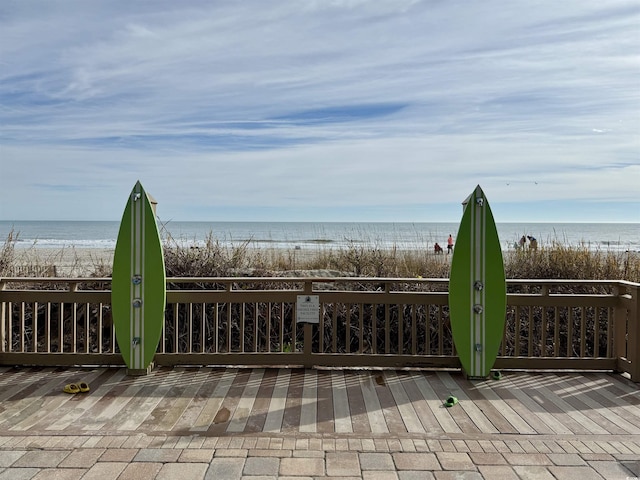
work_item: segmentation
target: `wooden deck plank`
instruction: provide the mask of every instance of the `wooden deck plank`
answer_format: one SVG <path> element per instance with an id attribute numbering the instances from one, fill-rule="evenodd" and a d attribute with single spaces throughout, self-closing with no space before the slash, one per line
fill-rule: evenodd
<path id="1" fill-rule="evenodd" d="M 278 374 L 278 370 L 272 369 L 266 369 L 264 372 L 249 418 L 245 427 L 245 432 L 249 432 L 253 433 L 263 431 L 265 424 L 267 415 L 269 411 L 269 407 L 274 390 Z"/>
<path id="2" fill-rule="evenodd" d="M 104 369 L 99 377 L 90 384 L 91 391 L 89 395 L 78 396 L 71 399 L 72 405 L 72 409 L 59 417 L 56 421 L 44 427 L 45 430 L 56 431 L 62 431 L 69 428 L 90 411 L 98 401 L 111 387 L 107 382 L 118 383 L 125 375 L 125 369 Z"/>
<path id="3" fill-rule="evenodd" d="M 46 374 L 43 367 L 34 367 L 32 368 L 5 368 L 2 377 L 0 377 L 0 386 L 11 385 L 10 388 L 0 390 L 0 401 L 4 400 L 14 395 L 18 391 L 34 383 L 38 379 L 44 378 Z"/>
<path id="4" fill-rule="evenodd" d="M 370 427 L 372 433 L 390 433 L 375 389 L 374 378 L 372 375 L 362 375 L 360 378 L 360 384 Z"/>
<path id="5" fill-rule="evenodd" d="M 444 431 L 435 416 L 421 392 L 414 378 L 413 372 L 404 372 L 396 372 L 412 406 L 415 411 L 418 418 L 421 423 L 424 430 L 431 433 L 442 432 Z"/>
<path id="6" fill-rule="evenodd" d="M 563 424 L 557 421 L 555 417 L 549 412 L 543 408 L 544 407 L 530 397 L 533 392 L 525 392 L 516 384 L 512 380 L 513 374 L 503 376 L 501 383 L 508 385 L 509 390 L 521 403 L 529 414 L 538 421 L 532 420 L 532 424 L 540 434 L 539 425 L 544 424 L 555 434 L 572 434 L 573 432 Z"/>
<path id="7" fill-rule="evenodd" d="M 290 381 L 291 371 L 287 369 L 280 369 L 277 378 L 275 386 L 265 421 L 264 430 L 266 432 L 277 432 L 281 431 Z"/>
<path id="8" fill-rule="evenodd" d="M 492 390 L 499 398 L 506 405 L 513 411 L 538 434 L 555 434 L 554 430 L 548 425 L 533 414 L 529 408 L 524 403 L 519 400 L 510 387 L 508 382 L 499 381 L 492 384 Z"/>
<path id="9" fill-rule="evenodd" d="M 317 372 L 314 370 L 306 370 L 304 374 L 300 421 L 299 431 L 304 432 L 313 433 L 317 431 L 317 409 L 318 397 Z"/>
<path id="10" fill-rule="evenodd" d="M 407 430 L 401 416 L 397 405 L 388 384 L 390 382 L 386 377 L 386 372 L 375 375 L 376 383 L 376 392 L 388 427 L 391 434 L 399 434 L 406 433 Z"/>
<path id="11" fill-rule="evenodd" d="M 48 382 L 46 378 L 42 378 L 37 385 L 19 385 L 17 390 L 12 389 L 12 395 L 7 399 L 2 401 L 0 412 L 0 428 L 10 428 L 17 423 L 21 422 L 30 414 L 36 412 L 45 401 L 44 395 L 48 395 L 51 390 L 47 391 L 48 387 L 52 389 L 60 382 L 48 376 Z"/>
<path id="12" fill-rule="evenodd" d="M 70 400 L 69 396 L 56 395 L 58 396 L 48 395 L 40 398 L 30 403 L 14 414 L 11 420 L 12 425 L 8 431 L 23 431 L 32 426 L 45 417 L 47 413 L 58 407 L 61 409 L 64 403 Z"/>
<path id="13" fill-rule="evenodd" d="M 586 391 L 595 388 L 594 384 L 589 385 L 581 384 L 574 382 L 570 375 L 557 375 L 562 381 L 562 387 L 554 392 L 561 397 L 574 408 L 580 411 L 588 411 L 588 415 L 590 419 L 611 434 L 640 434 L 640 429 L 636 427 L 610 410 L 602 406 L 586 394 Z"/>
<path id="14" fill-rule="evenodd" d="M 161 395 L 168 392 L 168 385 L 161 382 L 157 375 L 167 375 L 171 374 L 168 379 L 169 383 L 176 374 L 167 370 L 164 370 L 160 372 L 156 371 L 153 375 L 157 380 L 147 377 L 139 377 L 131 380 L 140 387 L 140 390 L 129 398 L 127 402 L 112 415 L 109 420 L 104 423 L 103 429 L 109 431 L 134 431 L 144 420 L 160 399 Z"/>
<path id="15" fill-rule="evenodd" d="M 430 381 L 434 376 L 434 374 L 413 373 L 412 376 L 417 386 L 436 420 L 440 425 L 442 429 L 445 433 L 461 433 L 462 431 L 457 423 L 450 413 L 443 405 L 444 399 L 440 398 L 431 385 Z"/>
<path id="16" fill-rule="evenodd" d="M 477 426 L 464 408 L 457 408 L 454 407 L 446 409 L 454 420 L 462 432 L 467 433 L 481 433 L 480 427 Z M 449 395 L 455 395 L 459 392 L 454 392 L 442 382 L 441 376 L 436 373 L 429 377 L 429 383 L 440 400 L 440 406 L 442 407 L 443 403 Z"/>
<path id="17" fill-rule="evenodd" d="M 45 428 L 50 422 L 49 416 L 51 411 L 55 411 L 57 415 L 62 416 L 73 409 L 75 404 L 74 399 L 79 399 L 75 395 L 66 393 L 60 391 L 44 397 L 44 401 L 32 414 L 25 417 L 22 421 L 14 423 L 9 431 L 24 431 L 37 426 L 41 421 L 46 423 L 39 428 Z M 89 384 L 93 383 L 93 381 L 100 377 L 102 372 L 97 369 L 94 371 L 82 376 L 82 380 Z M 83 396 L 86 394 L 78 394 Z"/>
<path id="18" fill-rule="evenodd" d="M 28 397 L 35 392 L 45 379 L 51 380 L 50 374 L 54 369 L 34 368 L 30 375 L 23 371 L 14 371 L 9 375 L 16 375 L 13 381 L 9 377 L 6 384 L 11 385 L 7 388 L 0 389 L 0 401 L 9 403 L 13 407 L 15 402 Z M 3 415 L 6 411 L 6 408 L 0 411 L 0 423 L 4 420 Z"/>
<path id="19" fill-rule="evenodd" d="M 345 376 L 345 381 L 351 419 L 354 433 L 368 433 L 372 431 L 369 423 L 366 406 L 364 402 L 363 392 L 360 385 L 361 381 L 360 379 L 362 374 L 368 375 L 370 373 L 357 371 Z"/>
<path id="20" fill-rule="evenodd" d="M 152 414 L 157 405 L 168 395 L 172 387 L 177 383 L 181 383 L 184 370 L 179 368 L 172 369 L 165 367 L 153 372 L 152 376 L 144 379 L 144 385 L 139 396 L 143 399 L 135 399 L 127 404 L 127 405 L 113 420 L 103 427 L 107 430 L 112 430 L 125 432 L 137 430 Z"/>
<path id="21" fill-rule="evenodd" d="M 638 384 L 633 382 L 629 379 L 621 375 L 610 374 L 606 377 L 611 384 L 615 385 L 615 387 L 620 389 L 624 391 L 629 395 L 635 399 L 635 401 L 629 403 L 636 405 L 640 405 L 640 391 L 638 388 Z M 590 373 L 585 375 L 585 378 L 593 377 L 596 374 Z"/>
<path id="22" fill-rule="evenodd" d="M 604 381 L 601 381 L 599 391 L 606 392 L 608 397 L 610 395 L 621 400 L 625 405 L 627 410 L 635 416 L 640 416 L 640 395 L 637 390 L 634 391 L 628 384 L 629 381 L 623 378 L 619 375 L 614 375 L 610 374 L 603 377 Z M 582 382 L 592 381 L 596 376 L 592 373 L 588 373 L 581 377 Z"/>
<path id="23" fill-rule="evenodd" d="M 394 371 L 389 371 L 384 373 L 388 381 L 387 383 L 395 401 L 402 420 L 404 422 L 406 430 L 411 433 L 426 433 L 415 410 L 413 404 L 404 388 L 400 379 Z"/>
<path id="24" fill-rule="evenodd" d="M 493 404 L 478 391 L 478 386 L 483 383 L 486 387 L 486 381 L 469 381 L 462 375 L 450 375 L 450 378 L 457 384 L 468 399 L 472 401 L 471 405 L 476 407 L 479 411 L 475 414 L 480 414 L 479 420 L 482 421 L 485 417 L 490 425 L 497 431 L 501 433 L 518 433 L 518 431 L 505 417 L 500 410 L 496 409 Z"/>
<path id="25" fill-rule="evenodd" d="M 245 428 L 252 410 L 254 402 L 263 378 L 264 373 L 264 369 L 253 369 L 233 415 L 230 420 L 227 429 L 228 432 L 243 432 Z"/>
<path id="26" fill-rule="evenodd" d="M 249 380 L 250 376 L 255 371 L 252 369 L 240 369 L 236 371 L 235 376 L 227 393 L 223 398 L 220 406 L 207 430 L 209 435 L 221 435 L 226 432 L 230 422 L 233 417 L 242 398 L 242 394 Z"/>
<path id="27" fill-rule="evenodd" d="M 511 404 L 501 397 L 495 389 L 497 381 L 481 381 L 474 384 L 476 391 L 489 401 L 494 408 L 511 424 L 517 433 L 524 434 L 534 434 L 538 432 L 525 420 L 526 414 L 526 410 L 520 414 L 512 408 Z"/>
<path id="28" fill-rule="evenodd" d="M 332 372 L 320 370 L 318 373 L 318 389 L 317 393 L 318 397 L 317 420 L 317 431 L 321 433 L 333 433 L 335 430 L 334 412 L 332 388 Z"/>
<path id="29" fill-rule="evenodd" d="M 110 378 L 106 379 L 102 385 L 98 385 L 96 389 L 86 396 L 82 397 L 82 407 L 84 411 L 74 419 L 70 423 L 65 430 L 71 431 L 82 430 L 93 425 L 98 415 L 114 401 L 118 394 L 124 392 L 128 386 L 125 382 L 126 380 L 126 369 L 118 369 Z"/>
<path id="30" fill-rule="evenodd" d="M 304 370 L 298 368 L 291 371 L 289 390 L 286 400 L 284 414 L 282 424 L 281 431 L 286 432 L 296 431 L 299 429 L 300 421 L 304 375 Z"/>
<path id="31" fill-rule="evenodd" d="M 105 429 L 124 432 L 128 432 L 137 430 L 151 414 L 158 404 L 169 392 L 172 386 L 166 385 L 160 385 L 155 387 L 147 385 L 148 393 L 147 395 L 144 389 L 141 394 L 147 396 L 142 402 L 130 402 L 126 409 L 124 409 L 119 416 L 124 418 L 121 420 L 115 420 L 115 424 L 109 424 L 105 425 Z"/>
<path id="32" fill-rule="evenodd" d="M 213 393 L 222 379 L 226 370 L 222 368 L 215 368 L 211 369 L 204 369 L 197 374 L 194 382 L 200 380 L 201 384 L 196 384 L 194 389 L 188 389 L 185 393 L 195 391 L 193 396 L 180 399 L 174 406 L 168 417 L 175 419 L 172 430 L 182 432 L 189 432 L 196 423 L 198 418 L 202 413 Z"/>
<path id="33" fill-rule="evenodd" d="M 538 389 L 548 399 L 585 429 L 586 431 L 576 433 L 608 434 L 609 432 L 604 428 L 579 411 L 575 410 L 571 403 L 560 397 L 553 391 L 542 384 Z"/>
<path id="34" fill-rule="evenodd" d="M 587 395 L 608 410 L 623 418 L 628 422 L 632 424 L 637 428 L 640 428 L 640 413 L 639 409 L 628 402 L 628 398 L 624 398 L 623 391 L 616 389 L 611 382 L 594 382 L 594 377 L 589 374 L 577 379 L 581 384 L 598 385 L 587 392 Z"/>
<path id="35" fill-rule="evenodd" d="M 65 374 L 58 369 L 45 369 L 46 375 L 42 377 L 40 382 L 29 385 L 23 386 L 13 395 L 3 402 L 9 405 L 0 416 L 0 429 L 9 421 L 14 425 L 26 417 L 30 412 L 37 411 L 44 403 L 45 397 L 50 396 L 55 392 L 57 392 L 67 383 L 72 381 L 69 379 L 75 378 L 75 372 L 69 372 Z"/>
<path id="36" fill-rule="evenodd" d="M 171 430 L 186 407 L 187 403 L 187 399 L 191 399 L 196 395 L 198 387 L 195 381 L 198 375 L 202 373 L 201 369 L 188 369 L 183 369 L 179 384 L 170 385 L 170 389 L 151 412 L 140 426 L 139 429 L 145 431 L 167 431 Z"/>
<path id="37" fill-rule="evenodd" d="M 216 385 L 210 397 L 205 401 L 201 411 L 189 429 L 195 432 L 203 432 L 208 430 L 220 408 L 235 378 L 238 371 L 237 369 L 225 369 L 219 381 Z"/>
<path id="38" fill-rule="evenodd" d="M 81 425 L 81 429 L 85 431 L 99 431 L 121 410 L 126 407 L 126 404 L 134 398 L 142 390 L 142 385 L 133 383 L 125 378 L 123 381 L 109 389 L 98 401 L 94 406 L 95 415 L 87 419 L 82 419 Z"/>
<path id="39" fill-rule="evenodd" d="M 460 406 L 466 411 L 470 418 L 476 426 L 483 433 L 499 433 L 498 429 L 493 424 L 485 414 L 467 394 L 466 390 L 460 387 L 451 374 L 444 372 L 438 372 L 438 376 L 444 385 L 448 388 L 450 392 L 458 398 Z M 463 374 L 456 374 L 461 376 Z"/>
<path id="40" fill-rule="evenodd" d="M 589 434 L 590 430 L 578 421 L 564 408 L 564 404 L 558 402 L 549 389 L 545 387 L 545 383 L 551 383 L 541 374 L 528 374 L 525 376 L 520 374 L 515 376 L 509 375 L 508 378 L 520 390 L 527 395 L 539 405 L 554 418 L 557 424 L 561 424 L 573 434 Z"/>
<path id="41" fill-rule="evenodd" d="M 334 417 L 335 419 L 335 431 L 339 433 L 348 433 L 353 432 L 353 425 L 352 425 L 348 398 L 344 374 L 342 371 L 336 371 L 332 373 Z"/>

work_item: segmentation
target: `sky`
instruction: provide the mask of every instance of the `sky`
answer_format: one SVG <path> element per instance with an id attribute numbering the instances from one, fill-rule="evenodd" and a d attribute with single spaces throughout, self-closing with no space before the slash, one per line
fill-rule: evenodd
<path id="1" fill-rule="evenodd" d="M 364 0 L 122 1 L 1 1 L 0 6 L 0 220 L 120 220 L 129 193 L 138 179 L 158 202 L 158 214 L 164 221 L 460 221 L 462 201 L 480 184 L 498 222 L 640 222 L 640 4 L 636 1 L 559 1 Z"/>

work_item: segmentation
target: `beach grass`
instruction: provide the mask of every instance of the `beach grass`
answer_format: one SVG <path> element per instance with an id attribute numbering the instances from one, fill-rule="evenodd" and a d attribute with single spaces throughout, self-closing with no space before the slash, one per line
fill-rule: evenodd
<path id="1" fill-rule="evenodd" d="M 170 277 L 280 277 L 289 275 L 324 276 L 343 276 L 391 278 L 449 278 L 452 255 L 436 254 L 430 249 L 419 250 L 400 247 L 383 248 L 375 244 L 349 243 L 341 247 L 319 246 L 303 249 L 256 248 L 248 241 L 232 244 L 220 242 L 210 234 L 203 244 L 197 246 L 169 239 L 164 242 L 166 274 Z M 622 280 L 640 282 L 640 253 L 590 249 L 585 246 L 568 246 L 555 241 L 539 246 L 537 250 L 526 249 L 503 252 L 506 277 L 512 279 Z M 19 234 L 11 231 L 0 246 L 0 276 L 59 276 L 110 277 L 113 254 L 112 250 L 66 248 L 57 250 L 43 249 L 36 246 L 16 248 Z"/>
<path id="2" fill-rule="evenodd" d="M 398 248 L 383 249 L 375 245 L 349 244 L 345 247 L 308 249 L 255 249 L 247 242 L 232 246 L 224 245 L 210 238 L 204 246 L 196 248 L 179 244 L 165 245 L 165 262 L 168 276 L 193 277 L 218 276 L 284 276 L 288 273 L 312 272 L 311 276 L 342 276 L 392 278 L 449 278 L 452 255 L 436 254 L 426 250 L 410 250 Z M 527 249 L 504 252 L 505 277 L 513 279 L 625 280 L 640 283 L 640 253 L 594 250 L 581 246 L 564 246 L 558 242 L 533 250 Z"/>

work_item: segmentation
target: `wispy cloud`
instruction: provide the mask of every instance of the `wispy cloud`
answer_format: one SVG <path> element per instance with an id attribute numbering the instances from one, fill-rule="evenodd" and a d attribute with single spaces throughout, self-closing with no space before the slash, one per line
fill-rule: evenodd
<path id="1" fill-rule="evenodd" d="M 0 8 L 0 134 L 0 218 L 93 218 L 98 203 L 103 217 L 119 219 L 122 199 L 139 177 L 169 217 L 217 219 L 223 209 L 250 220 L 257 207 L 292 212 L 301 220 L 324 209 L 337 219 L 362 220 L 457 220 L 443 205 L 457 205 L 480 182 L 495 206 L 519 200 L 524 218 L 533 216 L 541 201 L 565 203 L 574 200 L 640 206 L 640 109 L 639 6 L 633 1 L 584 1 L 523 3 L 396 0 L 205 2 L 66 2 L 53 4 L 43 1 L 5 3 Z M 90 186 L 85 202 L 77 202 L 78 190 L 51 186 Z M 640 214 L 621 207 L 619 220 L 640 221 Z M 415 205 L 425 205 L 422 218 L 399 218 L 405 211 L 415 215 Z"/>

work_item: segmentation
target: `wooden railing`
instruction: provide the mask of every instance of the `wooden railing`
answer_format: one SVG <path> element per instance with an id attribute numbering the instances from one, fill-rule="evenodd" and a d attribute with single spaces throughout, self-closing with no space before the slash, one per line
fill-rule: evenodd
<path id="1" fill-rule="evenodd" d="M 459 362 L 453 345 L 448 314 L 448 279 L 342 278 L 169 278 L 164 329 L 154 362 L 165 365 L 263 365 L 267 366 L 392 367 L 459 368 Z M 495 367 L 499 369 L 589 369 L 627 372 L 633 380 L 640 381 L 640 284 L 620 281 L 534 280 L 508 280 L 506 329 Z M 120 365 L 124 362 L 118 352 L 110 310 L 110 279 L 4 278 L 0 280 L 0 365 Z M 319 295 L 320 311 L 318 324 L 296 323 L 296 302 L 298 295 Z"/>

